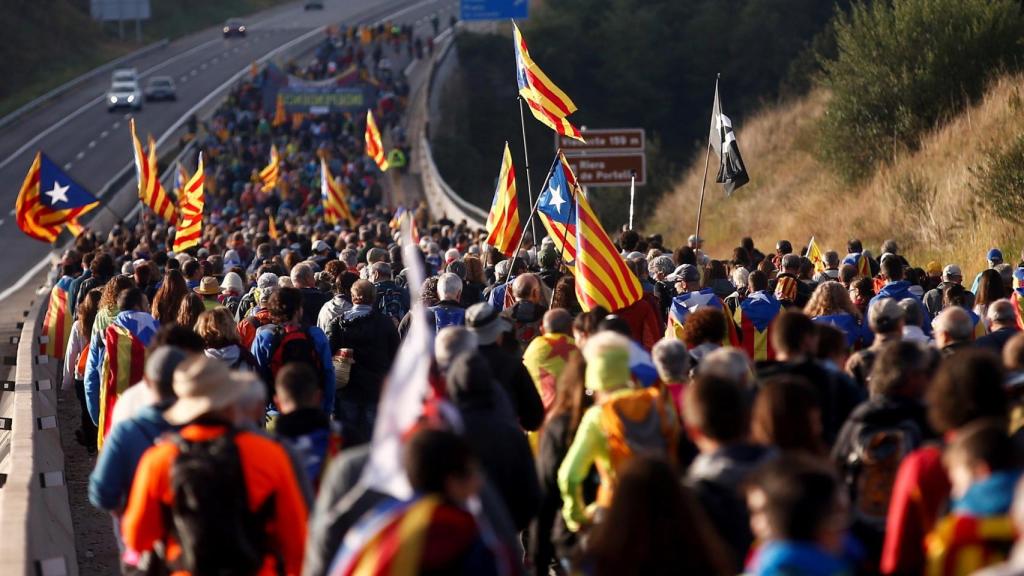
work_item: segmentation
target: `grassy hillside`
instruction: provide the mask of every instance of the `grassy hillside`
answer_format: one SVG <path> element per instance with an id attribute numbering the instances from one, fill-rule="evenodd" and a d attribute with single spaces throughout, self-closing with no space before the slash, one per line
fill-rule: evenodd
<path id="1" fill-rule="evenodd" d="M 975 171 L 998 146 L 1024 133 L 1024 117 L 1021 91 L 1024 75 L 1011 75 L 994 82 L 980 101 L 924 137 L 918 151 L 908 152 L 896 138 L 893 143 L 893 160 L 859 183 L 847 184 L 816 158 L 816 132 L 830 95 L 821 88 L 788 104 L 768 109 L 750 119 L 738 119 L 738 139 L 752 182 L 727 199 L 714 181 L 716 167 L 712 159 L 701 231 L 711 255 L 726 258 L 742 236 L 751 235 L 762 250 L 773 248 L 776 239 L 790 239 L 796 247 L 805 244 L 813 234 L 824 248 L 845 252 L 845 241 L 858 236 L 874 254 L 884 239 L 894 237 L 913 264 L 922 266 L 929 260 L 960 263 L 971 276 L 984 265 L 984 253 L 996 245 L 1014 262 L 1024 242 L 1024 233 L 990 213 L 972 192 Z M 694 230 L 704 158 L 701 153 L 673 191 L 662 200 L 644 229 L 665 234 L 672 245 L 680 245 Z"/>
<path id="2" fill-rule="evenodd" d="M 134 23 L 125 23 L 126 41 L 117 40 L 117 25 L 109 23 L 105 26 L 91 20 L 87 1 L 75 0 L 3 0 L 0 4 L 0 21 L 5 23 L 5 39 L 0 45 L 0 76 L 6 80 L 0 86 L 0 114 L 5 114 L 37 96 L 106 62 L 140 48 L 134 41 Z M 286 0 L 151 0 L 152 18 L 143 23 L 143 44 L 167 37 L 176 38 L 218 23 L 231 16 L 251 13 L 281 3 Z"/>

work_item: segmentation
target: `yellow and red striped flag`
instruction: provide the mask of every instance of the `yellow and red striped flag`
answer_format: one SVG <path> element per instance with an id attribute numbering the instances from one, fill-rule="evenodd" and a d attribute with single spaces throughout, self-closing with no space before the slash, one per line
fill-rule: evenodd
<path id="1" fill-rule="evenodd" d="M 386 171 L 389 166 L 384 151 L 380 133 L 375 122 L 372 112 L 372 110 L 367 110 L 365 137 L 366 154 L 373 159 L 381 171 Z"/>
<path id="2" fill-rule="evenodd" d="M 262 169 L 259 173 L 259 177 L 263 185 L 264 189 L 272 189 L 276 187 L 280 172 L 279 162 L 280 162 L 278 151 L 276 145 L 272 145 L 270 153 L 270 160 L 267 166 Z"/>
<path id="3" fill-rule="evenodd" d="M 136 132 L 135 122 L 133 117 L 130 121 L 130 127 L 138 184 L 139 199 L 155 213 L 167 222 L 172 223 L 177 221 L 177 216 L 174 201 L 166 192 L 159 180 L 156 151 L 156 146 L 151 136 L 148 140 L 148 155 L 144 150 Z"/>
<path id="4" fill-rule="evenodd" d="M 277 127 L 283 125 L 287 122 L 288 118 L 285 107 L 283 96 L 279 94 L 276 99 L 275 104 L 275 113 L 272 122 L 272 126 Z"/>
<path id="5" fill-rule="evenodd" d="M 325 158 L 321 158 L 322 175 L 321 180 L 321 190 L 325 221 L 328 225 L 335 225 L 343 221 L 352 228 L 356 228 L 356 222 L 348 205 L 346 192 L 343 184 L 335 180 L 329 169 Z"/>
<path id="6" fill-rule="evenodd" d="M 98 200 L 61 170 L 44 154 L 38 151 L 23 182 L 16 201 L 16 223 L 25 234 L 37 240 L 50 243 L 55 242 L 63 227 L 67 226 L 71 232 L 77 236 L 81 229 L 77 222 L 77 218 L 98 206 Z"/>
<path id="7" fill-rule="evenodd" d="M 103 335 L 105 346 L 105 352 L 101 369 L 100 394 L 97 446 L 101 448 L 110 428 L 114 408 L 119 397 L 126 389 L 142 379 L 146 355 L 145 345 L 149 342 L 136 337 L 129 328 L 115 323 L 107 327 Z M 146 328 L 147 333 L 155 333 L 155 319 L 154 324 Z"/>
<path id="8" fill-rule="evenodd" d="M 488 235 L 486 242 L 494 247 L 507 256 L 511 257 L 513 252 L 516 248 L 522 235 L 518 206 L 518 200 L 515 177 L 509 146 L 506 141 L 496 189 L 486 224 Z"/>
<path id="9" fill-rule="evenodd" d="M 175 232 L 175 237 L 172 249 L 176 254 L 199 244 L 202 235 L 203 213 L 205 204 L 204 187 L 205 175 L 202 154 L 200 152 L 196 171 L 188 181 L 184 188 L 180 208 L 180 213 Z"/>
<path id="10" fill-rule="evenodd" d="M 269 237 L 273 240 L 277 240 L 279 237 L 279 232 L 277 228 L 276 222 L 276 218 L 274 214 L 268 210 L 267 212 L 268 218 L 268 233 Z"/>
<path id="11" fill-rule="evenodd" d="M 59 360 L 63 360 L 74 317 L 69 305 L 68 296 L 68 290 L 73 279 L 69 275 L 60 279 L 51 290 L 46 313 L 43 320 L 42 329 L 43 334 L 47 336 L 47 342 L 41 346 L 41 353 Z"/>
<path id="12" fill-rule="evenodd" d="M 514 29 L 514 40 L 519 94 L 528 105 L 535 118 L 558 133 L 583 141 L 580 131 L 565 118 L 576 111 L 577 107 L 564 91 L 554 84 L 550 79 L 531 58 L 524 39 L 517 25 L 513 21 Z"/>

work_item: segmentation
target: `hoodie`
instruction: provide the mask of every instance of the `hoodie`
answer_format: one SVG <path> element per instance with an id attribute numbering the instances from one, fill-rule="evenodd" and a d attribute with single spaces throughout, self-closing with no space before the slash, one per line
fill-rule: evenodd
<path id="1" fill-rule="evenodd" d="M 236 344 L 232 344 L 227 346 L 219 348 L 207 348 L 203 351 L 206 357 L 219 360 L 230 366 L 233 369 L 237 370 L 252 371 L 254 368 L 250 354 L 243 354 L 242 348 Z"/>
<path id="2" fill-rule="evenodd" d="M 84 384 L 87 407 L 92 421 L 98 425 L 100 413 L 100 390 L 102 385 L 101 378 L 102 368 L 106 354 L 104 337 L 105 329 L 101 331 L 93 331 L 86 367 Z M 153 316 L 146 312 L 136 311 L 125 311 L 118 314 L 111 323 L 127 329 L 141 343 L 143 347 L 147 347 L 159 328 L 159 323 Z"/>
<path id="3" fill-rule="evenodd" d="M 931 335 L 931 325 L 932 315 L 922 302 L 920 297 L 914 294 L 910 289 L 912 285 L 909 281 L 901 280 L 894 282 L 889 282 L 882 288 L 878 292 L 869 302 L 869 306 L 878 300 L 885 298 L 892 298 L 898 302 L 907 298 L 911 298 L 917 301 L 919 307 L 922 314 L 923 322 L 923 329 L 927 335 Z"/>
<path id="4" fill-rule="evenodd" d="M 810 543 L 793 541 L 770 541 L 762 547 L 752 561 L 747 572 L 756 576 L 843 576 L 854 574 L 852 568 L 843 560 Z"/>
<path id="5" fill-rule="evenodd" d="M 138 463 L 145 451 L 152 446 L 164 434 L 175 429 L 163 417 L 163 411 L 169 404 L 145 406 L 133 417 L 114 426 L 105 441 L 89 480 L 88 494 L 90 503 L 98 509 L 110 511 L 119 511 L 125 506 Z"/>
<path id="6" fill-rule="evenodd" d="M 979 517 L 988 517 L 1002 515 L 1008 513 L 1012 504 L 1016 484 L 1021 475 L 1021 470 L 995 471 L 988 477 L 971 484 L 963 496 L 952 504 L 952 513 L 956 515 Z"/>

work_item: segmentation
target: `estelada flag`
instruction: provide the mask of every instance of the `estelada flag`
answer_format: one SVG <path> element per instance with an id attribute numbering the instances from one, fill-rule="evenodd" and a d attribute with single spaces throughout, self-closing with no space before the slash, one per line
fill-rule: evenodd
<path id="1" fill-rule="evenodd" d="M 510 257 L 517 246 L 522 235 L 522 228 L 520 223 L 515 175 L 508 143 L 506 141 L 496 188 L 486 225 L 488 236 L 486 242 L 494 247 L 503 254 Z"/>
<path id="2" fill-rule="evenodd" d="M 42 333 L 47 336 L 47 342 L 41 346 L 41 353 L 56 359 L 63 360 L 73 321 L 74 315 L 70 308 L 68 297 L 68 291 L 73 280 L 71 277 L 65 276 L 60 279 L 51 290 L 46 313 L 45 313 L 42 326 Z"/>
<path id="3" fill-rule="evenodd" d="M 575 206 L 578 201 L 586 201 L 571 170 L 560 153 L 554 161 L 547 179 L 547 184 L 538 197 L 536 216 L 540 219 L 553 243 L 555 251 L 560 254 L 566 266 L 573 266 L 576 259 L 576 236 L 577 220 Z"/>
<path id="4" fill-rule="evenodd" d="M 272 145 L 270 152 L 270 159 L 268 165 L 259 172 L 259 177 L 264 188 L 268 190 L 275 188 L 278 181 L 280 170 L 280 161 L 278 152 L 276 145 Z"/>
<path id="5" fill-rule="evenodd" d="M 721 343 L 723 347 L 731 346 L 738 347 L 740 343 L 735 324 L 729 316 L 723 303 L 719 297 L 715 295 L 713 288 L 706 288 L 696 292 L 683 293 L 673 298 L 669 311 L 669 317 L 665 337 L 679 340 L 683 340 L 682 333 L 683 327 L 690 315 L 704 308 L 712 308 L 722 311 L 725 328 L 725 335 Z"/>
<path id="6" fill-rule="evenodd" d="M 529 373 L 541 397 L 542 402 L 546 410 L 550 409 L 555 400 L 557 389 L 556 383 L 570 357 L 578 351 L 571 336 L 558 333 L 550 333 L 540 335 L 532 340 L 523 353 L 523 363 Z"/>
<path id="7" fill-rule="evenodd" d="M 63 172 L 44 154 L 38 151 L 24 180 L 17 199 L 15 212 L 17 225 L 26 235 L 44 242 L 53 243 L 65 225 L 75 236 L 81 229 L 76 219 L 98 206 L 98 201 L 93 195 Z"/>
<path id="8" fill-rule="evenodd" d="M 367 110 L 365 137 L 366 155 L 373 159 L 381 171 L 387 171 L 389 166 L 384 151 L 380 133 L 375 122 L 372 112 L 372 110 Z"/>
<path id="9" fill-rule="evenodd" d="M 155 143 L 151 136 L 148 140 L 148 152 L 144 150 L 136 132 L 135 122 L 133 117 L 130 121 L 130 128 L 138 185 L 138 192 L 140 200 L 155 213 L 167 222 L 172 223 L 177 222 L 177 216 L 174 199 L 166 192 L 158 177 L 158 166 Z"/>
<path id="10" fill-rule="evenodd" d="M 187 249 L 198 245 L 202 236 L 203 214 L 205 203 L 204 184 L 205 180 L 202 153 L 199 154 L 197 169 L 185 186 L 179 213 L 179 218 L 175 232 L 175 237 L 172 249 L 175 253 L 180 253 Z"/>
<path id="11" fill-rule="evenodd" d="M 823 272 L 826 268 L 823 253 L 816 243 L 813 235 L 809 242 L 807 249 L 806 256 L 813 264 L 815 273 Z"/>
<path id="12" fill-rule="evenodd" d="M 524 39 L 517 25 L 513 21 L 514 31 L 514 43 L 519 94 L 529 106 L 532 113 L 536 119 L 561 134 L 583 141 L 580 131 L 565 118 L 577 110 L 576 106 L 568 96 L 556 85 L 549 78 L 531 58 Z"/>
<path id="13" fill-rule="evenodd" d="M 765 291 L 758 291 L 745 298 L 736 309 L 734 316 L 736 324 L 740 326 L 742 337 L 742 347 L 751 359 L 755 361 L 775 359 L 775 352 L 770 340 L 770 330 L 772 322 L 781 310 L 781 305 L 775 296 Z"/>
<path id="14" fill-rule="evenodd" d="M 576 217 L 577 221 L 576 234 L 575 289 L 577 297 L 584 311 L 590 311 L 599 306 L 611 312 L 626 308 L 639 300 L 644 295 L 639 280 L 629 268 L 607 234 L 584 196 L 580 194 L 576 202 Z M 565 163 L 564 170 L 571 172 Z"/>

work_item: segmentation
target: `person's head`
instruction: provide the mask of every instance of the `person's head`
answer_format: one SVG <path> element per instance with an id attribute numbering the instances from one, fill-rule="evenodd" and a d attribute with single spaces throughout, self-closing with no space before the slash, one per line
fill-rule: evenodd
<path id="1" fill-rule="evenodd" d="M 144 368 L 144 381 L 151 391 L 155 393 L 159 403 L 171 401 L 176 398 L 173 388 L 173 376 L 178 365 L 187 358 L 187 352 L 174 346 L 162 345 L 156 347 L 149 351 Z"/>
<path id="2" fill-rule="evenodd" d="M 997 248 L 992 248 L 987 252 L 986 259 L 988 263 L 990 268 L 997 266 L 999 264 L 1003 263 L 1003 255 L 1001 251 Z"/>
<path id="3" fill-rule="evenodd" d="M 266 307 L 269 311 L 271 316 L 275 322 L 280 323 L 298 322 L 302 314 L 302 294 L 298 288 L 278 288 L 270 297 Z"/>
<path id="4" fill-rule="evenodd" d="M 339 253 L 339 258 L 349 270 L 355 270 L 358 264 L 358 250 L 351 248 L 346 248 Z"/>
<path id="5" fill-rule="evenodd" d="M 739 349 L 730 347 L 724 347 L 713 350 L 704 356 L 697 368 L 697 373 L 703 376 L 714 377 L 729 380 L 744 389 L 748 389 L 752 381 L 752 367 L 749 357 Z"/>
<path id="6" fill-rule="evenodd" d="M 359 279 L 353 283 L 350 292 L 352 303 L 356 305 L 373 305 L 376 299 L 376 290 L 373 284 L 367 280 Z"/>
<path id="7" fill-rule="evenodd" d="M 79 323 L 80 331 L 83 338 L 83 342 L 87 342 L 91 337 L 92 327 L 96 316 L 100 308 L 99 306 L 102 292 L 99 288 L 91 290 L 87 293 L 81 296 L 77 305 L 76 318 Z"/>
<path id="8" fill-rule="evenodd" d="M 121 292 L 127 289 L 135 287 L 134 278 L 129 275 L 118 275 L 111 278 L 104 284 L 99 305 L 101 310 L 113 311 L 117 311 L 118 298 Z"/>
<path id="9" fill-rule="evenodd" d="M 748 279 L 748 292 L 752 294 L 756 292 L 767 290 L 768 286 L 768 278 L 766 274 L 758 269 L 749 274 Z"/>
<path id="10" fill-rule="evenodd" d="M 974 322 L 966 310 L 959 306 L 952 306 L 941 311 L 932 323 L 936 345 L 941 349 L 953 344 L 968 342 L 972 337 L 974 330 Z"/>
<path id="11" fill-rule="evenodd" d="M 440 374 L 445 374 L 455 358 L 465 354 L 470 354 L 477 350 L 479 343 L 475 333 L 462 326 L 448 326 L 439 331 L 434 341 L 434 354 Z"/>
<path id="12" fill-rule="evenodd" d="M 989 477 L 994 473 L 1013 469 L 1019 467 L 1019 460 L 1016 456 L 1016 449 L 1008 433 L 1005 420 L 998 418 L 988 418 L 974 421 L 960 429 L 944 453 L 944 461 L 952 487 L 951 494 L 954 499 L 962 499 L 972 485 Z"/>
<path id="13" fill-rule="evenodd" d="M 241 400 L 249 391 L 253 376 L 236 372 L 232 372 L 224 362 L 201 355 L 194 355 L 184 360 L 177 366 L 173 376 L 173 390 L 177 398 L 174 404 L 164 412 L 164 419 L 173 425 L 184 425 L 204 416 L 214 416 L 234 423 L 241 415 Z"/>
<path id="14" fill-rule="evenodd" d="M 904 276 L 904 271 L 902 261 L 898 258 L 893 257 L 889 258 L 885 258 L 880 264 L 881 273 L 885 278 L 887 282 L 895 282 L 903 280 Z"/>
<path id="15" fill-rule="evenodd" d="M 966 308 L 967 302 L 966 289 L 961 285 L 953 284 L 945 287 L 942 292 L 942 304 L 943 308 L 955 306 Z"/>
<path id="16" fill-rule="evenodd" d="M 801 261 L 800 255 L 788 253 L 782 257 L 781 262 L 782 272 L 795 275 L 799 272 Z"/>
<path id="17" fill-rule="evenodd" d="M 849 358 L 851 349 L 847 335 L 840 329 L 830 324 L 822 324 L 816 325 L 817 338 L 818 344 L 816 352 L 816 357 L 822 361 L 831 361 L 835 367 L 842 369 Z"/>
<path id="18" fill-rule="evenodd" d="M 190 259 L 182 265 L 181 271 L 188 280 L 197 281 L 201 279 L 202 275 L 200 264 L 196 259 Z"/>
<path id="19" fill-rule="evenodd" d="M 218 307 L 200 314 L 195 326 L 195 331 L 203 338 L 206 348 L 213 349 L 223 348 L 228 346 L 240 344 L 240 336 L 234 319 L 228 308 Z"/>
<path id="20" fill-rule="evenodd" d="M 978 288 L 976 292 L 974 301 L 976 305 L 989 305 L 998 300 L 1007 296 L 1004 286 L 1003 279 L 999 271 L 992 269 L 986 269 L 980 274 Z"/>
<path id="21" fill-rule="evenodd" d="M 421 494 L 441 496 L 450 502 L 463 505 L 481 489 L 482 483 L 478 461 L 467 441 L 453 432 L 428 428 L 423 428 L 415 433 L 409 440 L 404 449 L 403 462 L 409 482 L 414 491 Z"/>
<path id="22" fill-rule="evenodd" d="M 796 376 L 780 376 L 764 381 L 753 405 L 751 421 L 751 437 L 754 442 L 767 446 L 772 446 L 784 451 L 802 451 L 814 455 L 821 455 L 825 454 L 820 402 L 817 391 L 805 378 Z"/>
<path id="23" fill-rule="evenodd" d="M 141 289 L 132 287 L 124 289 L 118 294 L 117 301 L 117 309 L 122 312 L 131 311 L 144 312 L 148 312 L 150 306 L 147 298 Z"/>
<path id="24" fill-rule="evenodd" d="M 702 307 L 688 316 L 682 327 L 682 339 L 686 346 L 691 349 L 705 343 L 721 344 L 726 336 L 726 318 L 722 310 L 710 307 Z"/>
<path id="25" fill-rule="evenodd" d="M 770 336 L 771 343 L 776 353 L 776 357 L 782 361 L 798 361 L 816 356 L 817 346 L 817 339 L 816 324 L 805 314 L 795 311 L 784 311 L 773 320 Z"/>
<path id="26" fill-rule="evenodd" d="M 904 326 L 912 326 L 923 327 L 924 318 L 920 302 L 913 298 L 908 297 L 899 302 L 899 306 L 903 312 Z"/>
<path id="27" fill-rule="evenodd" d="M 831 270 L 838 270 L 841 262 L 838 252 L 833 250 L 829 250 L 824 253 L 823 257 L 826 269 Z"/>
<path id="28" fill-rule="evenodd" d="M 486 302 L 480 302 L 469 307 L 466 311 L 465 317 L 466 327 L 478 337 L 479 346 L 487 346 L 501 343 L 504 334 L 512 328 L 512 324 L 505 318 L 501 316 L 499 311 Z"/>
<path id="29" fill-rule="evenodd" d="M 695 291 L 700 289 L 700 274 L 698 268 L 693 264 L 682 264 L 677 267 L 673 273 L 667 276 L 666 280 L 674 283 L 677 293 L 683 293 Z"/>
<path id="30" fill-rule="evenodd" d="M 512 288 L 513 294 L 517 302 L 521 301 L 539 303 L 541 299 L 541 289 L 540 282 L 536 275 L 528 273 L 517 276 L 513 282 Z"/>
<path id="31" fill-rule="evenodd" d="M 1003 364 L 1008 371 L 1017 372 L 1024 371 L 1024 333 L 1018 333 L 1009 340 L 1003 350 L 1002 358 Z"/>
<path id="32" fill-rule="evenodd" d="M 622 232 L 619 239 L 621 248 L 628 252 L 636 251 L 635 250 L 640 241 L 640 236 L 635 230 L 627 230 Z"/>
<path id="33" fill-rule="evenodd" d="M 983 350 L 967 350 L 943 360 L 925 395 L 929 421 L 936 432 L 943 433 L 957 429 L 976 419 L 991 417 L 1007 418 L 1007 398 L 1003 386 L 1005 375 L 1000 361 L 993 353 Z"/>
<path id="34" fill-rule="evenodd" d="M 628 322 L 622 317 L 616 314 L 608 314 L 601 319 L 597 327 L 597 332 L 609 331 L 614 332 L 628 338 L 632 338 L 632 331 Z"/>
<path id="35" fill-rule="evenodd" d="M 731 271 L 730 276 L 731 283 L 737 290 L 746 289 L 748 285 L 749 277 L 750 273 L 748 269 L 744 267 L 736 267 Z"/>
<path id="36" fill-rule="evenodd" d="M 849 264 L 842 264 L 839 269 L 839 281 L 849 290 L 858 275 L 858 270 L 856 266 Z"/>
<path id="37" fill-rule="evenodd" d="M 939 358 L 934 349 L 921 343 L 910 341 L 897 341 L 883 345 L 877 355 L 869 378 L 870 392 L 872 396 L 899 397 L 918 400 L 922 398 L 938 366 Z"/>
<path id="38" fill-rule="evenodd" d="M 318 376 L 309 364 L 300 362 L 293 362 L 284 365 L 278 372 L 275 378 L 275 384 L 274 403 L 282 414 L 289 414 L 299 409 L 318 408 L 321 403 L 321 395 Z"/>
<path id="39" fill-rule="evenodd" d="M 376 283 L 392 280 L 392 267 L 386 262 L 380 261 L 370 265 L 368 278 L 371 282 Z"/>
<path id="40" fill-rule="evenodd" d="M 437 292 L 438 298 L 442 301 L 459 301 L 460 299 L 463 287 L 463 282 L 458 276 L 449 272 L 439 275 L 437 286 Z"/>
<path id="41" fill-rule="evenodd" d="M 292 285 L 296 288 L 315 288 L 315 274 L 311 265 L 306 262 L 301 262 L 294 265 L 291 269 L 290 276 L 292 281 Z"/>
<path id="42" fill-rule="evenodd" d="M 187 354 L 202 354 L 205 349 L 205 345 L 201 337 L 189 326 L 181 325 L 175 322 L 173 322 L 162 325 L 150 342 L 150 353 L 157 348 L 161 346 L 171 346 L 179 349 L 183 351 Z"/>
<path id="43" fill-rule="evenodd" d="M 655 258 L 651 259 L 648 265 L 648 272 L 651 278 L 656 281 L 664 281 L 668 275 L 672 273 L 675 268 L 674 262 L 670 256 L 666 255 L 662 255 Z"/>
<path id="44" fill-rule="evenodd" d="M 986 312 L 986 316 L 990 323 L 993 331 L 1002 328 L 1016 328 L 1016 313 L 1014 305 L 1010 300 L 1003 298 L 991 302 Z"/>
<path id="45" fill-rule="evenodd" d="M 779 240 L 776 244 L 776 255 L 780 256 L 784 256 L 793 252 L 793 250 L 791 242 L 787 240 Z"/>
<path id="46" fill-rule="evenodd" d="M 631 383 L 631 374 L 629 365 L 630 347 L 630 342 L 628 338 L 615 332 L 606 330 L 597 333 L 588 338 L 587 342 L 583 349 L 583 355 L 587 363 L 585 381 L 587 389 L 601 396 L 629 387 Z"/>
<path id="47" fill-rule="evenodd" d="M 749 428 L 749 408 L 745 392 L 737 383 L 728 379 L 700 374 L 690 382 L 685 391 L 684 418 L 687 429 L 702 452 L 711 452 L 722 446 L 744 441 L 747 437 Z"/>
<path id="48" fill-rule="evenodd" d="M 562 308 L 552 308 L 545 313 L 542 320 L 542 329 L 545 334 L 561 334 L 571 336 L 573 319 L 569 312 Z"/>
<path id="49" fill-rule="evenodd" d="M 651 352 L 652 358 L 660 379 L 666 383 L 678 383 L 685 382 L 689 379 L 690 363 L 690 356 L 685 344 L 677 340 L 671 339 L 662 339 L 655 344 Z"/>
<path id="50" fill-rule="evenodd" d="M 746 496 L 755 537 L 767 540 L 800 542 L 815 544 L 836 552 L 841 546 L 842 535 L 846 528 L 846 504 L 843 492 L 833 470 L 826 462 L 801 454 L 785 454 L 769 460 L 758 468 L 747 481 Z"/>
<path id="51" fill-rule="evenodd" d="M 894 337 L 901 335 L 904 324 L 904 319 L 902 310 L 894 298 L 881 298 L 871 303 L 868 312 L 868 320 L 869 328 L 877 335 L 883 335 Z"/>
<path id="52" fill-rule="evenodd" d="M 463 259 L 466 269 L 466 274 L 465 281 L 468 283 L 482 284 L 486 281 L 483 264 L 478 256 L 468 255 Z"/>
<path id="53" fill-rule="evenodd" d="M 811 317 L 825 316 L 843 313 L 847 313 L 859 319 L 861 314 L 850 298 L 847 289 L 838 281 L 826 281 L 817 286 L 804 309 L 805 314 Z"/>

